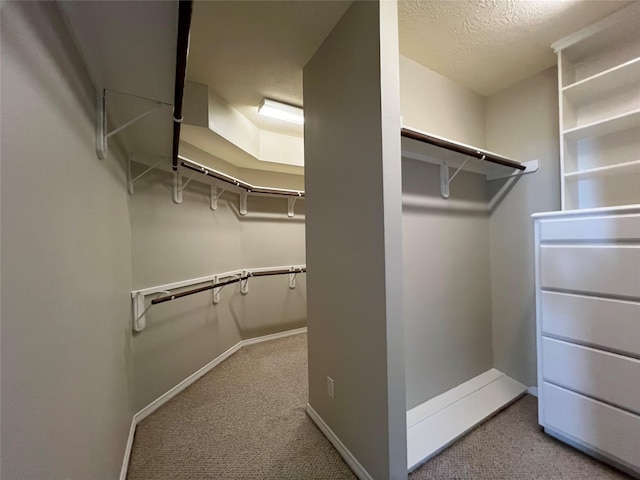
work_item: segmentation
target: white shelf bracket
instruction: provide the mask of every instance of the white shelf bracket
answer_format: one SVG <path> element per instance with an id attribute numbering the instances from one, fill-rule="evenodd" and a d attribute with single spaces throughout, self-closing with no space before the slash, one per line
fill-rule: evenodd
<path id="1" fill-rule="evenodd" d="M 165 104 L 161 102 L 155 101 L 156 105 L 145 111 L 134 118 L 126 122 L 122 125 L 108 132 L 107 131 L 106 96 L 106 90 L 102 89 L 97 95 L 96 112 L 97 116 L 96 125 L 96 148 L 98 159 L 104 159 L 107 155 L 107 144 L 108 138 L 114 135 L 140 120 L 155 111 L 161 108 Z"/>
<path id="2" fill-rule="evenodd" d="M 218 191 L 218 187 L 211 185 L 210 189 L 211 209 L 215 211 L 217 208 L 218 204 L 218 200 L 221 196 L 226 190 L 226 188 L 222 188 Z"/>
<path id="3" fill-rule="evenodd" d="M 296 287 L 296 277 L 298 273 L 298 272 L 291 271 L 293 272 L 289 273 L 289 288 L 291 289 L 295 289 Z"/>
<path id="4" fill-rule="evenodd" d="M 464 161 L 456 170 L 453 175 L 450 176 L 449 168 L 445 161 L 440 166 L 440 184 L 441 194 L 443 198 L 449 198 L 450 192 L 450 185 L 453 180 L 464 167 L 471 157 L 467 157 Z M 484 156 L 480 159 L 482 160 L 485 158 Z"/>
<path id="5" fill-rule="evenodd" d="M 96 99 L 96 150 L 98 158 L 101 160 L 106 158 L 107 141 L 105 136 L 106 128 L 106 110 L 105 106 L 106 96 L 106 90 L 102 89 L 97 92 Z"/>
<path id="6" fill-rule="evenodd" d="M 219 287 L 214 287 L 213 292 L 213 304 L 218 304 L 220 301 L 220 293 L 224 287 L 225 286 L 221 286 Z M 219 281 L 219 277 L 216 275 L 213 280 L 213 285 L 217 284 Z"/>
<path id="7" fill-rule="evenodd" d="M 173 173 L 173 199 L 174 203 L 178 204 L 182 204 L 182 194 L 183 190 L 182 183 L 182 177 L 179 170 L 174 172 Z"/>
<path id="8" fill-rule="evenodd" d="M 249 277 L 251 276 L 251 272 L 247 270 L 243 270 L 242 273 L 242 277 L 240 281 L 241 287 L 241 293 L 246 295 L 249 291 Z"/>
<path id="9" fill-rule="evenodd" d="M 155 168 L 156 168 L 166 159 L 163 157 L 157 162 L 135 177 L 132 176 L 132 172 L 133 154 L 129 154 L 128 158 L 127 177 L 128 193 L 133 196 L 134 190 L 134 183 L 139 179 L 148 173 Z"/>
<path id="10" fill-rule="evenodd" d="M 289 218 L 293 218 L 295 214 L 294 210 L 295 204 L 298 199 L 298 197 L 289 197 L 287 198 L 288 208 L 288 212 L 287 214 Z"/>
<path id="11" fill-rule="evenodd" d="M 197 172 L 193 172 L 189 177 L 186 182 L 183 183 L 181 187 L 181 192 L 179 193 L 183 194 L 182 193 L 190 182 L 191 182 Z"/>
<path id="12" fill-rule="evenodd" d="M 140 292 L 136 292 L 133 296 L 133 327 L 134 331 L 139 332 L 145 328 L 146 324 L 146 312 L 150 309 L 153 304 L 150 303 L 149 305 L 145 307 L 145 295 Z M 156 297 L 157 300 L 163 294 L 169 295 L 171 291 L 160 291 Z"/>
<path id="13" fill-rule="evenodd" d="M 440 165 L 440 188 L 441 194 L 443 198 L 449 198 L 449 183 L 450 185 L 449 168 L 445 162 Z"/>
<path id="14" fill-rule="evenodd" d="M 239 194 L 239 211 L 240 215 L 246 215 L 248 210 L 247 209 L 247 200 L 248 192 L 243 190 Z"/>
<path id="15" fill-rule="evenodd" d="M 181 176 L 180 170 L 173 172 L 173 199 L 174 203 L 181 204 L 183 200 L 183 192 L 188 184 L 190 183 L 194 176 L 197 172 L 193 172 L 189 178 L 183 184 L 182 174 Z"/>

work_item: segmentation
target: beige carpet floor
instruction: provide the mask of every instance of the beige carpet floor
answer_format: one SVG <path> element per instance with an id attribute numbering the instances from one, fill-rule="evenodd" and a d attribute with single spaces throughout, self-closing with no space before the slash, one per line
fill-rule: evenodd
<path id="1" fill-rule="evenodd" d="M 136 431 L 128 473 L 128 480 L 196 479 L 335 480 L 356 478 L 329 442 L 304 413 L 307 397 L 306 334 L 245 347 L 139 424 Z M 410 479 L 581 479 L 624 479 L 628 477 L 543 434 L 536 422 L 537 403 L 534 397 L 526 396 L 492 419 L 479 427 L 410 475 Z"/>

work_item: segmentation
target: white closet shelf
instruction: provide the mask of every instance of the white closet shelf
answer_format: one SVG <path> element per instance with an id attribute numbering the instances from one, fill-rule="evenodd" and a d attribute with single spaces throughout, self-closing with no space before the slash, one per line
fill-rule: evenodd
<path id="1" fill-rule="evenodd" d="M 401 130 L 402 157 L 435 164 L 440 166 L 440 178 L 441 194 L 443 198 L 449 198 L 449 185 L 459 171 L 464 170 L 485 175 L 488 180 L 510 177 L 535 172 L 538 168 L 538 160 L 520 162 L 492 152 L 409 127 L 404 126 Z M 450 167 L 457 169 L 452 175 L 449 171 Z"/>
<path id="2" fill-rule="evenodd" d="M 564 87 L 562 90 L 566 98 L 575 103 L 580 103 L 607 93 L 617 88 L 637 82 L 640 82 L 640 57 L 638 57 L 592 76 Z"/>
<path id="3" fill-rule="evenodd" d="M 575 141 L 590 137 L 597 137 L 618 131 L 640 126 L 640 109 L 635 110 L 584 125 L 565 130 L 562 133 L 566 139 Z"/>
<path id="4" fill-rule="evenodd" d="M 574 172 L 565 173 L 565 178 L 578 180 L 601 177 L 604 176 L 630 174 L 640 173 L 640 160 L 634 161 L 600 167 L 576 171 Z"/>

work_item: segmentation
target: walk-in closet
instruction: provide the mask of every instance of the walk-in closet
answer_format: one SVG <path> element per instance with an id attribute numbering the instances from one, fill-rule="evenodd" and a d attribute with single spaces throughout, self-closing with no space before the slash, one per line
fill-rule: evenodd
<path id="1" fill-rule="evenodd" d="M 308 1 L 22 2 L 10 0 L 1 5 L 2 225 L 1 478 L 95 479 L 246 478 L 283 479 L 570 478 L 620 479 L 640 476 L 640 114 L 640 1 Z"/>

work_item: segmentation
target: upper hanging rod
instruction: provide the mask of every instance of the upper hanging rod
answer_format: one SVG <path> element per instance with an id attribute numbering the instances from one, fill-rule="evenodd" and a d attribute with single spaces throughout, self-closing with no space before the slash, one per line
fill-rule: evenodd
<path id="1" fill-rule="evenodd" d="M 415 140 L 466 155 L 492 163 L 524 171 L 527 167 L 521 163 L 494 153 L 478 149 L 461 144 L 439 137 L 403 127 L 401 130 L 401 136 Z"/>
<path id="2" fill-rule="evenodd" d="M 217 179 L 219 180 L 243 189 L 251 193 L 281 195 L 305 198 L 305 191 L 284 189 L 268 187 L 255 186 L 226 174 L 197 163 L 184 157 L 180 156 L 179 157 L 182 166 L 189 169 Z"/>
<path id="3" fill-rule="evenodd" d="M 173 126 L 172 165 L 173 170 L 177 172 L 178 164 L 178 157 L 181 123 L 183 119 L 183 115 L 182 110 L 185 84 L 191 20 L 193 4 L 193 0 L 180 0 L 178 11 L 178 26 L 176 56 L 176 69 L 175 74 Z"/>
<path id="4" fill-rule="evenodd" d="M 254 272 L 248 271 L 245 276 L 240 275 L 229 280 L 224 281 L 201 287 L 174 294 L 170 294 L 166 296 L 152 300 L 150 304 L 154 305 L 191 295 L 199 293 L 242 281 L 252 277 L 268 276 L 277 275 L 302 273 L 306 272 L 306 267 L 299 268 L 277 269 L 265 271 L 258 271 Z"/>

